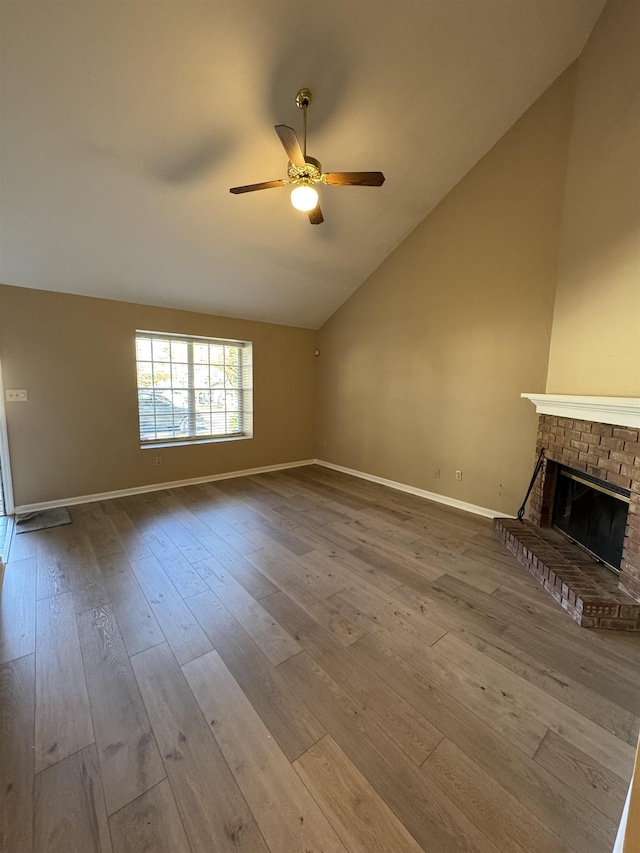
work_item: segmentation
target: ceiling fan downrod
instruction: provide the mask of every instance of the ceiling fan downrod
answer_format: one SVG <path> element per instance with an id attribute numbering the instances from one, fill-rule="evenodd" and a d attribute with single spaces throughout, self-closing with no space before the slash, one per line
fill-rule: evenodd
<path id="1" fill-rule="evenodd" d="M 303 146 L 303 155 L 306 160 L 307 152 L 307 110 L 312 102 L 312 94 L 309 89 L 303 88 L 297 93 L 296 100 L 296 105 L 303 110 L 304 133 Z"/>

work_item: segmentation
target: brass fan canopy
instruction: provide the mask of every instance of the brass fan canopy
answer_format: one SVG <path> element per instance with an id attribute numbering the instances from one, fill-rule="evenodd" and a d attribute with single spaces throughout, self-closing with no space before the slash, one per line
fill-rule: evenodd
<path id="1" fill-rule="evenodd" d="M 297 93 L 296 100 L 296 105 L 301 109 L 305 109 L 311 105 L 313 99 L 311 91 L 307 88 L 303 88 Z"/>

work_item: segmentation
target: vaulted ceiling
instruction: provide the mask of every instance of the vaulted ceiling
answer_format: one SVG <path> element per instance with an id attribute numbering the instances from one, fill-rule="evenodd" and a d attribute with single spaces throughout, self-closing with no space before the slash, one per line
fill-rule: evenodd
<path id="1" fill-rule="evenodd" d="M 321 2 L 263 0 L 143 2 L 132 0 L 13 2 L 2 3 L 2 73 L 0 279 L 6 284 L 69 292 L 311 327 L 320 326 L 487 151 L 542 92 L 578 56 L 605 0 L 328 0 Z M 286 188 L 236 196 L 228 194 L 231 186 L 284 177 L 288 162 L 272 126 L 280 122 L 302 128 L 294 96 L 303 85 L 311 89 L 315 100 L 309 112 L 309 151 L 329 171 L 382 170 L 387 177 L 383 188 L 320 187 L 325 222 L 317 227 L 292 208 Z"/>

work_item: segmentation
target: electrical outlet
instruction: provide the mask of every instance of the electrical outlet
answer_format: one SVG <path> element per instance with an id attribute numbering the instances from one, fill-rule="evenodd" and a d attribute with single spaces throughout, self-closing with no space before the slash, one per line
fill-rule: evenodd
<path id="1" fill-rule="evenodd" d="M 27 390 L 6 390 L 5 395 L 6 401 L 10 402 L 12 401 L 16 401 L 24 402 L 28 401 L 28 394 Z"/>
<path id="2" fill-rule="evenodd" d="M 462 480 L 462 471 L 460 470 L 456 470 L 455 473 L 455 479 L 459 481 Z"/>
<path id="3" fill-rule="evenodd" d="M 162 456 L 159 455 L 155 457 L 155 465 L 158 466 L 162 464 Z"/>
<path id="4" fill-rule="evenodd" d="M 433 476 L 435 479 L 439 479 L 440 477 L 440 469 L 435 469 L 433 472 Z"/>

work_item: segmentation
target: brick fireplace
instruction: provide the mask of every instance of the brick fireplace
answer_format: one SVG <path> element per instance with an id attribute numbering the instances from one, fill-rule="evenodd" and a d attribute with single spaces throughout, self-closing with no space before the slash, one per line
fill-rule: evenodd
<path id="1" fill-rule="evenodd" d="M 513 519 L 495 519 L 495 534 L 581 626 L 640 631 L 640 399 L 552 397 L 548 395 L 524 395 L 535 401 L 539 414 L 536 453 L 544 448 L 544 462 L 530 498 L 529 518 L 524 525 Z M 615 574 L 552 527 L 552 514 L 557 478 L 562 466 L 615 486 L 628 495 L 628 512 L 619 575 Z M 591 419 L 583 415 L 595 415 L 598 419 Z"/>

